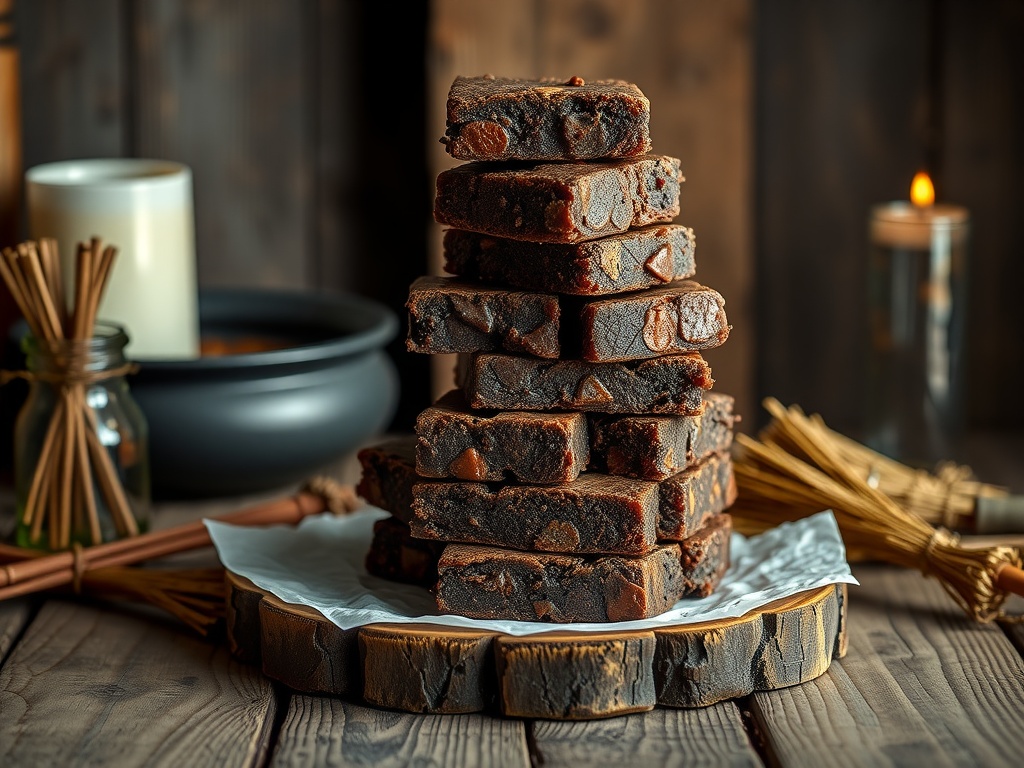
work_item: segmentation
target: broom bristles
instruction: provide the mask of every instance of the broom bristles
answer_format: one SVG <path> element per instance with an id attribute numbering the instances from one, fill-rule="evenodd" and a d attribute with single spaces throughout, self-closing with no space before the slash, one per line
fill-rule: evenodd
<path id="1" fill-rule="evenodd" d="M 806 431 L 819 441 L 828 443 L 841 459 L 870 485 L 877 488 L 903 507 L 913 511 L 931 524 L 961 531 L 974 529 L 976 518 L 976 502 L 979 497 L 1004 497 L 1009 495 L 1008 488 L 978 481 L 969 467 L 949 461 L 940 463 L 933 472 L 905 465 L 829 428 L 819 414 L 806 415 L 798 406 L 783 407 L 776 399 L 770 398 L 764 404 L 775 420 L 763 431 L 763 439 L 770 439 L 776 433 L 778 423 L 788 418 L 800 419 Z"/>
<path id="2" fill-rule="evenodd" d="M 848 549 L 871 554 L 876 559 L 919 570 L 925 575 L 935 577 L 967 614 L 980 623 L 1004 617 L 1001 608 L 1009 594 L 996 587 L 997 574 L 1004 565 L 1021 567 L 1021 553 L 1014 547 L 963 548 L 957 534 L 944 527 L 937 527 L 887 494 L 881 486 L 872 486 L 849 456 L 849 447 L 834 438 L 820 417 L 809 418 L 796 406 L 785 408 L 776 400 L 768 397 L 763 403 L 773 420 L 759 435 L 760 441 L 738 433 L 734 448 L 734 469 L 738 491 L 736 503 L 729 509 L 740 531 L 762 529 L 824 509 L 832 509 Z"/>

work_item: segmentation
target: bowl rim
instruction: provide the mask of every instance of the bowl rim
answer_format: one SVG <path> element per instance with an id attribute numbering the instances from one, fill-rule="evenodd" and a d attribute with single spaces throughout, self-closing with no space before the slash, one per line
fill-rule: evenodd
<path id="1" fill-rule="evenodd" d="M 201 289 L 199 297 L 200 320 L 202 320 L 204 305 L 218 298 L 246 299 L 257 303 L 286 300 L 297 306 L 354 309 L 365 314 L 367 321 L 364 328 L 349 331 L 337 338 L 295 345 L 277 349 L 218 356 L 201 357 L 188 360 L 160 360 L 141 358 L 135 360 L 142 370 L 169 371 L 189 370 L 198 367 L 211 370 L 258 367 L 262 365 L 279 365 L 331 360 L 355 355 L 384 347 L 398 334 L 398 317 L 387 307 L 374 299 L 347 292 L 325 292 L 297 289 L 246 289 Z"/>
<path id="2" fill-rule="evenodd" d="M 306 309 L 346 309 L 358 313 L 362 319 L 361 326 L 350 330 L 335 338 L 292 345 L 276 349 L 225 355 L 177 359 L 160 359 L 130 357 L 130 361 L 138 365 L 135 377 L 149 373 L 184 373 L 198 370 L 223 371 L 312 363 L 349 357 L 384 348 L 397 336 L 400 322 L 396 313 L 380 301 L 350 292 L 300 289 L 232 288 L 200 288 L 199 293 L 199 311 L 201 323 L 204 309 L 217 300 L 244 300 L 257 305 L 283 302 Z M 28 329 L 24 319 L 19 319 L 10 329 L 13 340 L 18 344 Z M 105 322 L 101 316 L 96 322 Z"/>

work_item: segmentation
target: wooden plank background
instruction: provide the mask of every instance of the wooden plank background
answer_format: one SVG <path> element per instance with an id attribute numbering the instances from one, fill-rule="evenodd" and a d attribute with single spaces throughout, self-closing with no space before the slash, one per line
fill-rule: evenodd
<path id="1" fill-rule="evenodd" d="M 920 0 L 849 3 L 664 0 L 559 0 L 501 3 L 443 0 L 404 4 L 399 25 L 389 4 L 330 0 L 228 2 L 157 0 L 23 0 L 15 3 L 22 109 L 22 168 L 58 158 L 157 154 L 194 167 L 200 286 L 287 287 L 356 292 L 378 298 L 402 317 L 408 284 L 419 274 L 438 271 L 441 228 L 432 221 L 433 178 L 451 162 L 440 144 L 446 91 L 455 75 L 481 73 L 625 78 L 639 84 L 651 100 L 654 150 L 680 157 L 686 178 L 679 221 L 695 228 L 699 279 L 723 293 L 734 332 L 724 347 L 708 353 L 719 390 L 735 393 L 746 431 L 764 423 L 759 401 L 768 394 L 818 412 L 835 427 L 856 433 L 861 423 L 867 213 L 873 203 L 905 197 L 913 171 L 932 163 L 940 198 L 969 206 L 974 220 L 969 327 L 969 426 L 978 429 L 1024 429 L 1024 410 L 1014 397 L 1024 362 L 1017 336 L 1024 327 L 1024 303 L 1015 298 L 1024 277 L 1015 183 L 1024 170 L 1021 39 L 1024 11 L 1016 0 Z M 389 348 L 402 376 L 402 403 L 392 428 L 405 429 L 451 377 L 449 363 L 407 353 L 400 337 Z"/>

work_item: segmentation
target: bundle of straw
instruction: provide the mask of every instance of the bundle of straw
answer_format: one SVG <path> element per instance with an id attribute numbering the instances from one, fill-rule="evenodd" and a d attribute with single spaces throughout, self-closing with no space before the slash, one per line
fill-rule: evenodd
<path id="1" fill-rule="evenodd" d="M 833 441 L 821 439 L 820 420 L 808 418 L 796 405 L 787 409 L 772 397 L 763 401 L 774 420 L 756 439 L 737 433 L 733 461 L 739 496 L 730 511 L 739 531 L 752 533 L 826 509 L 833 510 L 847 548 L 871 553 L 871 558 L 918 570 L 936 579 L 969 616 L 980 623 L 1007 618 L 1001 608 L 1010 593 L 1024 596 L 1024 573 L 1020 551 L 1015 547 L 997 546 L 970 549 L 961 546 L 958 535 L 942 526 L 936 527 L 870 483 Z"/>
<path id="2" fill-rule="evenodd" d="M 56 241 L 48 238 L 19 244 L 16 248 L 5 248 L 0 263 L 0 273 L 36 340 L 49 349 L 67 351 L 65 379 L 59 383 L 59 399 L 46 432 L 20 520 L 30 531 L 30 543 L 38 544 L 45 523 L 49 550 L 67 549 L 71 545 L 73 521 L 82 521 L 93 544 L 103 541 L 95 488 L 97 484 L 120 536 L 138 535 L 137 521 L 111 457 L 98 438 L 94 414 L 86 402 L 86 378 L 87 345 L 93 334 L 98 308 L 118 251 L 95 237 L 87 244 L 79 243 L 76 258 L 74 299 L 68 303 L 60 267 Z"/>
<path id="3" fill-rule="evenodd" d="M 867 481 L 906 508 L 918 514 L 930 523 L 961 532 L 984 533 L 1024 532 L 1024 506 L 1003 487 L 979 481 L 969 467 L 951 461 L 941 462 L 933 472 L 905 465 L 829 428 L 818 413 L 805 417 L 795 411 L 787 413 L 774 403 L 771 407 L 775 421 L 766 430 L 771 435 L 786 419 L 805 419 L 804 428 L 813 433 L 816 440 L 833 445 L 842 458 Z"/>

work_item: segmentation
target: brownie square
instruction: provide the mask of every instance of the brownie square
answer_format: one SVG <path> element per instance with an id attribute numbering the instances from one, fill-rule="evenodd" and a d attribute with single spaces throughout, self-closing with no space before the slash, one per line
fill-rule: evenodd
<path id="1" fill-rule="evenodd" d="M 657 483 L 591 473 L 586 473 L 569 483 L 551 486 L 462 482 L 420 482 L 414 488 L 414 516 L 409 526 L 413 536 L 427 539 L 483 544 L 515 549 L 578 554 L 609 554 L 644 555 L 656 547 L 660 498 Z"/>
<path id="2" fill-rule="evenodd" d="M 612 161 L 521 163 L 468 162 L 438 173 L 435 186 L 434 218 L 440 224 L 501 237 L 539 242 L 570 243 L 594 239 L 659 222 L 671 222 L 680 212 L 679 193 L 682 180 L 678 158 L 647 154 L 639 157 Z"/>
<path id="3" fill-rule="evenodd" d="M 680 416 L 588 414 L 591 440 L 591 468 L 611 474 L 654 480 L 663 480 L 697 463 L 711 454 L 729 451 L 733 442 L 734 426 L 739 417 L 734 412 L 734 397 L 723 392 L 707 391 L 703 395 L 704 407 L 701 414 Z"/>
<path id="4" fill-rule="evenodd" d="M 571 295 L 605 295 L 643 289 L 691 277 L 696 273 L 694 232 L 691 228 L 676 224 L 656 224 L 593 240 L 568 244 L 530 242 L 499 237 L 458 229 L 446 229 L 443 236 L 444 272 L 465 278 L 523 289 Z"/>
<path id="5" fill-rule="evenodd" d="M 412 283 L 405 306 L 408 314 L 407 350 L 415 353 L 436 354 L 500 350 L 546 358 L 558 358 L 561 352 L 560 335 L 560 306 L 558 297 L 551 294 L 507 289 L 477 284 L 455 278 L 421 276 Z"/>
<path id="6" fill-rule="evenodd" d="M 361 475 L 356 487 L 356 493 L 368 503 L 390 513 L 403 522 L 408 523 L 412 516 L 412 488 L 419 479 L 415 470 L 415 438 L 400 437 L 386 440 L 358 451 L 357 458 L 361 468 Z"/>
<path id="7" fill-rule="evenodd" d="M 731 329 L 726 316 L 723 297 L 718 292 L 691 280 L 676 281 L 664 286 L 599 298 L 561 296 L 545 293 L 514 290 L 452 278 L 424 276 L 413 282 L 406 305 L 409 319 L 406 347 L 409 351 L 432 354 L 502 351 L 552 359 L 563 358 L 599 362 L 622 362 L 676 353 L 709 349 L 725 343 Z"/>
<path id="8" fill-rule="evenodd" d="M 579 556 L 518 551 L 472 545 L 450 544 L 445 549 L 438 564 L 437 604 L 440 611 L 476 618 L 552 622 L 614 622 L 650 618 L 668 610 L 681 598 L 687 588 L 679 545 L 661 545 L 643 557 L 627 557 L 615 555 Z"/>
<path id="9" fill-rule="evenodd" d="M 478 481 L 495 481 L 514 480 L 526 483 L 564 483 L 574 480 L 589 463 L 589 436 L 586 417 L 578 412 L 483 411 L 469 409 L 460 390 L 452 390 L 418 415 L 416 423 L 417 438 L 415 452 L 416 472 L 420 477 L 451 478 Z"/>
<path id="10" fill-rule="evenodd" d="M 413 538 L 407 525 L 392 515 L 375 521 L 373 528 L 373 537 L 365 558 L 365 567 L 370 574 L 393 581 L 434 588 L 437 578 L 437 564 L 444 547 L 442 543 Z"/>
<path id="11" fill-rule="evenodd" d="M 446 134 L 440 140 L 450 156 L 462 160 L 553 160 L 568 159 L 587 160 L 644 154 L 652 148 L 649 132 L 650 102 L 635 84 L 613 79 L 586 81 L 576 76 L 562 81 L 554 78 L 524 79 L 485 75 L 477 77 L 457 76 L 450 87 L 446 104 Z"/>
<path id="12" fill-rule="evenodd" d="M 502 410 L 577 410 L 585 412 L 632 414 L 672 414 L 695 415 L 703 411 L 703 393 L 714 385 L 710 368 L 699 352 L 690 352 L 631 362 L 601 363 L 562 359 L 551 361 L 528 357 L 491 353 L 460 355 L 457 362 L 456 380 L 471 408 L 490 408 Z"/>

